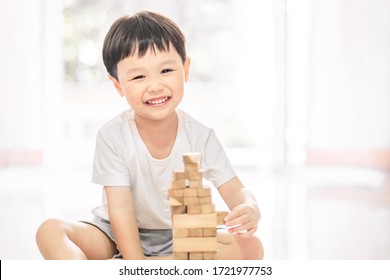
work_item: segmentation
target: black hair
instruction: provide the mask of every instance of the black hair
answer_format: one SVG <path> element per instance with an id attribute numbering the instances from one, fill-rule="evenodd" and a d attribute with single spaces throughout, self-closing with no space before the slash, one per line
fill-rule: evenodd
<path id="1" fill-rule="evenodd" d="M 104 40 L 102 54 L 104 63 L 107 70 L 110 75 L 117 79 L 117 63 L 126 57 L 134 55 L 137 51 L 137 55 L 142 57 L 150 49 L 154 51 L 156 47 L 159 51 L 169 51 L 170 45 L 172 45 L 178 53 L 184 63 L 186 59 L 185 40 L 184 35 L 178 26 L 170 19 L 160 14 L 148 11 L 143 11 L 131 16 L 125 16 L 118 19 L 113 23 Z"/>

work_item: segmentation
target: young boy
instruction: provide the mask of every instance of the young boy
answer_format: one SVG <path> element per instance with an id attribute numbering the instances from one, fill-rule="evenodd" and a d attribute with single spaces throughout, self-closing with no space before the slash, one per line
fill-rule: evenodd
<path id="1" fill-rule="evenodd" d="M 263 249 L 260 240 L 253 235 L 257 228 L 260 214 L 255 198 L 242 184 L 234 172 L 224 151 L 213 130 L 204 126 L 177 108 L 183 98 L 184 84 L 189 78 L 190 59 L 186 55 L 184 36 L 176 24 L 162 15 L 145 11 L 130 17 L 123 17 L 114 22 L 105 39 L 103 49 L 103 59 L 111 80 L 119 95 L 126 98 L 130 108 L 103 126 L 98 132 L 93 170 L 93 182 L 104 186 L 104 193 L 103 205 L 92 210 L 95 218 L 88 222 L 69 222 L 52 219 L 45 221 L 37 231 L 37 243 L 44 259 L 109 259 L 117 256 L 126 259 L 163 259 L 172 257 L 172 236 L 170 207 L 167 196 L 167 189 L 170 185 L 172 172 L 183 169 L 182 154 L 189 152 L 199 152 L 202 157 L 202 166 L 205 178 L 214 184 L 231 211 L 225 218 L 225 224 L 229 229 L 228 233 L 218 233 L 217 259 L 263 259 Z"/>

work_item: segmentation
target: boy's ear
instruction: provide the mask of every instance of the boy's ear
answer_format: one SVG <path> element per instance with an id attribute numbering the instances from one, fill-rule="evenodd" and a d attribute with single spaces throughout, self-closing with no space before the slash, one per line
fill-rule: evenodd
<path id="1" fill-rule="evenodd" d="M 125 96 L 124 95 L 121 88 L 119 81 L 114 77 L 109 74 L 108 77 L 113 84 L 116 90 L 121 97 Z"/>
<path id="2" fill-rule="evenodd" d="M 184 63 L 184 69 L 185 77 L 185 81 L 187 82 L 189 78 L 189 73 L 190 63 L 190 59 L 191 58 L 187 57 Z"/>

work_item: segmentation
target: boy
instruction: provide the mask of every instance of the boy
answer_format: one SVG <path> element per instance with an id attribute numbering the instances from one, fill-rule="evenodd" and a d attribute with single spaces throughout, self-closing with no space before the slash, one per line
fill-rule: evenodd
<path id="1" fill-rule="evenodd" d="M 190 60 L 186 55 L 184 36 L 176 24 L 162 15 L 145 11 L 130 17 L 123 17 L 114 22 L 105 39 L 103 47 L 103 59 L 111 80 L 119 95 L 126 98 L 130 108 L 103 126 L 98 132 L 93 170 L 93 182 L 104 186 L 104 196 L 103 205 L 92 210 L 95 217 L 91 222 L 68 222 L 52 219 L 45 221 L 37 231 L 37 243 L 44 259 L 107 259 L 115 257 L 126 259 L 158 259 L 171 258 L 172 248 L 171 216 L 170 207 L 166 193 L 171 181 L 172 171 L 183 169 L 182 154 L 189 152 L 199 152 L 202 156 L 202 166 L 205 178 L 214 184 L 231 211 L 225 218 L 225 224 L 229 229 L 229 233 L 218 233 L 217 259 L 261 259 L 263 255 L 262 243 L 252 234 L 256 231 L 260 213 L 255 198 L 242 184 L 234 172 L 214 132 L 193 119 L 183 111 L 177 109 L 182 99 L 184 91 L 184 83 L 188 80 Z"/>

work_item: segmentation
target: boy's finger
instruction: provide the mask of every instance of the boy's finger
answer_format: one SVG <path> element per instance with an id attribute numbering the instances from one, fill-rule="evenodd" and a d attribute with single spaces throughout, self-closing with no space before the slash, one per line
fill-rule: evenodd
<path id="1" fill-rule="evenodd" d="M 237 237 L 242 237 L 246 238 L 244 237 L 249 237 L 253 235 L 255 231 L 255 229 L 251 229 L 245 232 L 242 232 L 236 233 Z"/>
<path id="2" fill-rule="evenodd" d="M 252 222 L 248 222 L 244 224 L 238 224 L 237 226 L 231 227 L 227 230 L 231 233 L 246 233 L 252 230 L 256 227 L 256 224 Z"/>
<path id="3" fill-rule="evenodd" d="M 238 225 L 245 224 L 247 221 L 244 216 L 237 216 L 239 217 L 234 217 L 234 218 L 227 221 L 225 221 L 225 226 L 230 227 L 236 226 Z"/>
<path id="4" fill-rule="evenodd" d="M 242 233 L 246 232 L 246 230 L 244 226 L 243 225 L 240 225 L 236 226 L 228 228 L 228 232 L 231 233 L 238 233 L 242 232 Z"/>
<path id="5" fill-rule="evenodd" d="M 231 221 L 231 220 L 241 216 L 245 214 L 246 214 L 247 210 L 246 212 L 245 208 L 241 207 L 236 207 L 238 208 L 234 208 L 225 218 L 225 222 Z"/>

